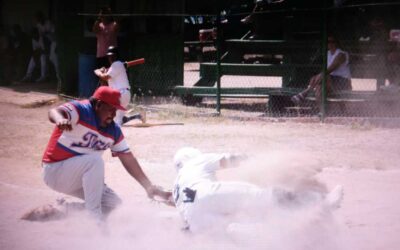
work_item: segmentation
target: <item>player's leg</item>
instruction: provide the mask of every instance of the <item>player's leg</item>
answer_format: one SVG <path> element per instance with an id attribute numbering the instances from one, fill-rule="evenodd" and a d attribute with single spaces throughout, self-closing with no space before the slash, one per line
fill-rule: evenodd
<path id="1" fill-rule="evenodd" d="M 49 187 L 59 192 L 75 196 L 77 196 L 77 192 L 83 188 L 83 192 L 85 201 L 85 207 L 91 214 L 100 219 L 102 216 L 102 207 L 101 205 L 104 187 L 104 163 L 100 156 L 96 155 L 84 155 L 73 157 L 64 161 L 48 164 L 44 164 L 44 181 Z"/>
<path id="2" fill-rule="evenodd" d="M 141 112 L 136 114 L 130 115 L 127 114 L 127 112 L 123 112 L 123 116 L 121 119 L 121 124 L 123 124 L 135 119 L 140 119 L 144 124 L 146 121 L 146 116 L 145 112 Z M 126 108 L 127 108 L 131 99 L 131 94 L 129 88 L 128 90 L 122 91 L 121 94 L 121 105 L 122 105 Z"/>
<path id="3" fill-rule="evenodd" d="M 141 111 L 141 112 L 131 115 L 125 115 L 122 120 L 123 124 L 135 119 L 141 120 L 142 123 L 146 123 L 147 118 L 146 117 L 146 113 L 145 111 Z"/>
<path id="4" fill-rule="evenodd" d="M 108 214 L 122 203 L 122 201 L 116 193 L 110 188 L 105 184 L 104 185 L 103 190 L 101 203 L 102 209 L 102 211 L 104 215 L 108 215 Z"/>
<path id="5" fill-rule="evenodd" d="M 297 105 L 301 104 L 305 99 L 311 90 L 314 90 L 319 86 L 320 82 L 320 74 L 316 75 L 315 75 L 310 79 L 309 84 L 307 88 L 301 92 L 291 97 L 292 102 L 296 104 Z"/>
<path id="6" fill-rule="evenodd" d="M 33 56 L 32 56 L 29 61 L 29 62 L 26 74 L 21 80 L 21 82 L 31 81 L 32 79 L 32 75 L 34 70 L 36 66 L 35 60 Z"/>
<path id="7" fill-rule="evenodd" d="M 110 188 L 105 184 L 104 184 L 103 188 L 103 192 L 101 201 L 102 213 L 106 216 L 113 210 L 119 206 L 122 202 L 122 201 L 116 193 Z M 82 210 L 83 207 L 84 209 L 84 203 L 79 204 L 75 202 L 67 202 L 67 204 L 65 204 L 68 208 L 73 207 L 70 209 L 77 210 Z M 70 195 L 79 198 L 83 200 L 85 199 L 84 190 L 83 188 L 80 189 L 68 195 Z"/>
<path id="8" fill-rule="evenodd" d="M 51 45 L 50 53 L 49 58 L 52 63 L 54 67 L 55 72 L 58 83 L 62 82 L 61 81 L 61 78 L 59 72 L 59 68 L 58 57 L 56 51 L 56 42 L 52 42 Z"/>
<path id="9" fill-rule="evenodd" d="M 184 207 L 184 218 L 188 224 L 191 231 L 195 233 L 210 231 L 208 230 L 224 232 L 230 223 L 240 221 L 248 223 L 256 222 L 268 214 L 268 207 L 271 203 L 273 199 L 270 190 L 265 190 L 251 184 L 242 182 L 216 182 L 210 185 L 208 184 L 201 184 L 193 187 L 196 191 L 196 196 L 194 202 Z"/>
<path id="10" fill-rule="evenodd" d="M 226 215 L 232 217 L 238 216 L 245 211 L 246 215 L 252 213 L 259 213 L 259 209 L 266 209 L 265 194 L 264 190 L 252 184 L 241 182 L 214 182 L 211 187 L 206 187 L 198 186 L 197 191 L 196 198 L 193 204 L 194 211 L 200 213 L 205 213 L 219 215 Z"/>
<path id="11" fill-rule="evenodd" d="M 130 90 L 126 88 L 125 89 L 121 89 L 119 90 L 121 94 L 120 101 L 121 107 L 122 105 L 125 109 L 128 107 L 131 97 Z M 123 123 L 123 119 L 126 113 L 126 111 L 121 110 L 117 110 L 116 117 L 115 115 L 114 122 L 120 125 L 124 124 Z"/>
<path id="12" fill-rule="evenodd" d="M 41 71 L 41 76 L 35 81 L 38 82 L 42 82 L 46 80 L 47 74 L 47 66 L 48 68 L 47 61 L 47 56 L 46 54 L 42 54 L 40 57 Z"/>

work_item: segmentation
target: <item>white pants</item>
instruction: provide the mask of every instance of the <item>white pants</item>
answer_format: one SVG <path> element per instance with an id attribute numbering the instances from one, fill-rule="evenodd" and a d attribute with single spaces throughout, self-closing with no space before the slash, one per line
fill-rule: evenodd
<path id="1" fill-rule="evenodd" d="M 58 57 L 56 53 L 56 49 L 57 45 L 56 42 L 52 42 L 50 46 L 50 52 L 48 56 L 49 57 L 49 61 L 53 64 L 56 76 L 58 81 L 61 81 L 59 70 Z M 40 56 L 40 60 L 41 74 L 40 78 L 44 78 L 47 77 L 48 73 L 47 55 L 43 54 Z M 26 76 L 31 77 L 36 66 L 36 63 L 32 56 L 29 62 L 27 71 Z"/>
<path id="2" fill-rule="evenodd" d="M 61 80 L 59 70 L 58 57 L 56 53 L 56 49 L 57 45 L 56 42 L 52 42 L 50 47 L 50 51 L 49 58 L 50 62 L 53 64 L 56 76 L 58 81 L 60 82 Z"/>
<path id="3" fill-rule="evenodd" d="M 179 203 L 178 207 L 192 232 L 197 233 L 207 232 L 211 230 L 220 230 L 225 232 L 229 225 L 233 223 L 253 225 L 263 221 L 269 216 L 268 212 L 275 208 L 298 208 L 324 202 L 327 209 L 334 209 L 340 206 L 343 195 L 342 187 L 338 186 L 325 196 L 321 193 L 311 190 L 306 190 L 293 192 L 277 187 L 261 188 L 255 185 L 243 182 L 224 182 L 201 182 L 189 188 L 196 192 L 195 198 L 193 202 L 186 202 Z M 183 196 L 179 199 L 186 199 Z"/>
<path id="4" fill-rule="evenodd" d="M 127 108 L 130 102 L 131 98 L 131 96 L 130 89 L 126 88 L 119 90 L 121 94 L 120 103 L 124 108 Z M 126 111 L 121 110 L 117 110 L 116 115 L 114 119 L 114 122 L 120 125 L 122 124 L 122 120 L 126 112 Z"/>
<path id="5" fill-rule="evenodd" d="M 182 203 L 183 209 L 183 214 L 186 221 L 189 225 L 191 231 L 195 233 L 202 232 L 219 227 L 223 230 L 238 216 L 244 216 L 248 219 L 259 219 L 266 215 L 268 208 L 275 196 L 275 189 L 263 189 L 249 183 L 237 182 L 208 182 L 203 184 L 201 183 L 194 186 L 193 189 L 196 190 L 196 196 L 193 203 Z"/>
<path id="6" fill-rule="evenodd" d="M 121 199 L 115 194 L 113 190 L 107 187 L 104 182 L 104 162 L 101 157 L 101 155 L 83 155 L 70 158 L 66 160 L 54 163 L 43 163 L 43 178 L 45 183 L 54 190 L 85 200 L 85 207 L 95 218 L 102 219 L 104 214 L 109 212 L 121 203 Z"/>
<path id="7" fill-rule="evenodd" d="M 47 65 L 46 56 L 47 55 L 43 54 L 40 56 L 40 60 L 41 74 L 40 78 L 45 78 L 47 74 Z M 32 56 L 29 62 L 27 71 L 26 76 L 31 77 L 32 77 L 33 71 L 35 70 L 36 64 L 36 63 L 33 57 Z"/>

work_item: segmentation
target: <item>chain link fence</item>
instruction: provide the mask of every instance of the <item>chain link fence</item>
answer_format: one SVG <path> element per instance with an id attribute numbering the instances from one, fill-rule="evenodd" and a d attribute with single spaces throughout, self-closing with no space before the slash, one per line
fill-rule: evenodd
<path id="1" fill-rule="evenodd" d="M 257 6 L 230 6 L 222 9 L 215 16 L 193 15 L 185 16 L 184 69 L 184 84 L 175 88 L 176 92 L 187 105 L 204 105 L 212 103 L 216 110 L 234 105 L 250 111 L 261 111 L 270 116 L 297 116 L 344 117 L 400 117 L 400 92 L 398 74 L 400 59 L 400 23 L 396 23 L 396 18 L 400 13 L 400 3 L 352 5 L 320 6 L 297 8 L 285 5 L 285 0 Z"/>
<path id="2" fill-rule="evenodd" d="M 165 6 L 153 14 L 147 14 L 145 6 L 137 9 L 136 3 L 130 3 L 128 7 L 122 5 L 119 13 L 125 12 L 129 14 L 112 14 L 121 23 L 120 46 L 122 59 L 126 61 L 144 57 L 147 63 L 128 70 L 134 101 L 143 100 L 149 97 L 164 96 L 164 100 L 192 105 L 221 113 L 226 109 L 249 111 L 272 117 L 349 117 L 373 117 L 396 118 L 400 117 L 400 72 L 400 23 L 396 20 L 400 14 L 400 3 L 396 1 L 355 5 L 355 1 L 326 1 L 291 1 L 287 0 L 257 1 L 238 1 L 224 5 L 218 1 L 205 12 L 185 8 L 177 1 L 169 13 L 162 13 Z M 60 1 L 58 8 L 58 20 L 71 20 L 67 22 L 58 21 L 58 47 L 62 81 L 58 87 L 60 94 L 79 96 L 77 85 L 87 88 L 88 82 L 92 82 L 90 92 L 98 85 L 93 76 L 96 38 L 90 27 L 97 16 L 98 5 L 81 8 Z M 78 61 L 83 64 L 84 72 L 76 65 Z"/>

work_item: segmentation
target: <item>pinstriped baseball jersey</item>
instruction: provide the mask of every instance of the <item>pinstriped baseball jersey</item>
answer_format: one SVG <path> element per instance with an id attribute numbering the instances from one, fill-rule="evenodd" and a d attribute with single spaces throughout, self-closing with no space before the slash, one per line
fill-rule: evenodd
<path id="1" fill-rule="evenodd" d="M 54 129 L 42 159 L 43 162 L 49 163 L 61 161 L 75 156 L 89 154 L 102 154 L 106 149 L 110 148 L 113 156 L 130 151 L 129 147 L 126 142 L 119 126 L 113 123 L 104 128 L 99 126 L 99 121 L 92 106 L 88 100 L 81 101 L 73 101 L 59 106 L 67 113 L 72 125 L 72 131 L 61 130 L 57 127 Z"/>

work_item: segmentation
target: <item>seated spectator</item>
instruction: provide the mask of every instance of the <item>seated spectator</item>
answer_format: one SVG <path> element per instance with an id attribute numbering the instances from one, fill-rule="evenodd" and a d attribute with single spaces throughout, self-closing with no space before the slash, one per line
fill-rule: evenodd
<path id="1" fill-rule="evenodd" d="M 41 82 L 45 80 L 46 78 L 46 59 L 45 48 L 43 40 L 43 38 L 41 37 L 37 28 L 33 28 L 32 33 L 32 53 L 26 74 L 22 80 L 21 78 L 21 82 L 27 82 L 32 81 L 33 74 L 36 67 L 39 63 L 40 61 L 40 77 L 34 81 L 37 82 Z"/>
<path id="2" fill-rule="evenodd" d="M 349 57 L 348 53 L 340 49 L 340 46 L 338 42 L 333 36 L 329 36 L 328 39 L 327 66 L 327 76 L 326 87 L 327 95 L 334 93 L 341 90 L 351 90 L 351 75 L 349 65 Z M 305 90 L 298 94 L 293 96 L 291 99 L 298 106 L 307 96 L 311 90 L 315 90 L 316 103 L 320 104 L 322 100 L 322 84 L 323 73 L 318 73 L 320 74 L 315 75 L 310 79 L 308 87 Z"/>

